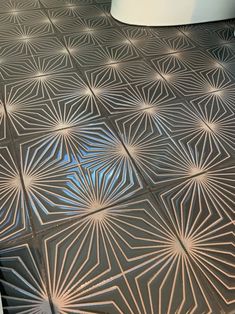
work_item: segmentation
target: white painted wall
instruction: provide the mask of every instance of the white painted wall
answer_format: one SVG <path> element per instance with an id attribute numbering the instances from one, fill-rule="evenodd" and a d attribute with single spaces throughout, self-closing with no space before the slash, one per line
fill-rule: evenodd
<path id="1" fill-rule="evenodd" d="M 226 19 L 235 17 L 235 0 L 112 0 L 111 13 L 113 17 L 122 22 L 130 24 L 150 26 L 157 26 L 178 25 L 213 21 Z"/>

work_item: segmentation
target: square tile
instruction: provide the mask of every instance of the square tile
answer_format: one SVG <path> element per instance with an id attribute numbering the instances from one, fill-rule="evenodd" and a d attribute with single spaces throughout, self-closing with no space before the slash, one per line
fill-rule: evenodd
<path id="1" fill-rule="evenodd" d="M 225 45 L 212 47 L 208 49 L 207 50 L 207 51 L 216 62 L 218 62 L 229 71 L 234 75 L 235 71 L 235 58 L 234 54 L 235 50 L 235 43 Z"/>
<path id="2" fill-rule="evenodd" d="M 37 37 L 28 35 L 24 35 L 19 33 L 16 37 L 13 37 L 1 39 L 1 44 L 2 48 L 0 52 L 0 56 L 1 60 L 5 58 L 18 57 L 24 58 L 28 57 L 37 56 L 48 58 L 46 57 L 62 58 L 62 56 L 66 56 L 68 52 L 63 44 L 59 41 L 57 37 Z"/>
<path id="3" fill-rule="evenodd" d="M 231 278 L 234 272 L 232 257 L 234 239 L 232 235 L 234 227 L 233 221 L 234 217 L 234 211 L 232 217 L 232 206 L 234 190 L 234 164 L 230 165 L 228 164 L 211 170 L 206 173 L 187 180 L 165 192 L 157 193 L 164 210 L 174 227 L 176 233 L 178 234 L 179 242 L 183 244 L 185 252 L 182 254 L 187 254 L 187 259 L 190 263 L 190 267 L 195 268 L 203 280 L 202 283 L 203 289 L 214 299 L 208 302 L 212 307 L 214 302 L 218 303 L 217 307 L 221 307 L 221 312 L 228 313 L 233 310 L 233 297 L 231 291 Z"/>
<path id="4" fill-rule="evenodd" d="M 18 244 L 18 245 L 1 250 L 0 263 L 0 274 L 1 294 L 4 313 L 34 313 L 39 312 L 37 313 L 53 314 L 50 305 L 49 297 L 47 293 L 45 279 L 43 276 L 43 270 L 31 239 L 28 243 Z"/>
<path id="5" fill-rule="evenodd" d="M 167 182 L 170 183 L 206 172 L 210 169 L 226 162 L 230 157 L 230 153 L 227 151 L 215 141 L 212 141 L 210 137 L 202 133 L 198 135 L 192 131 L 192 137 L 187 138 L 170 132 L 170 128 L 175 129 L 170 125 L 174 123 L 175 114 L 173 118 L 170 112 L 174 111 L 174 105 L 168 106 L 168 105 L 160 107 L 160 113 L 162 107 L 162 117 L 157 112 L 158 107 L 152 108 L 153 114 L 156 110 L 155 118 L 154 122 L 154 116 L 149 124 L 146 117 L 144 121 L 144 115 L 131 114 L 115 118 L 114 122 L 122 138 L 127 150 L 137 166 L 139 170 L 145 177 L 150 186 L 157 189 L 159 183 Z M 177 104 L 177 106 L 185 110 L 183 105 Z M 181 118 L 183 119 L 183 111 Z"/>
<path id="6" fill-rule="evenodd" d="M 86 75 L 91 86 L 95 87 L 110 85 L 107 83 L 116 84 L 128 84 L 132 85 L 137 84 L 144 85 L 144 84 L 148 85 L 153 85 L 158 82 L 163 81 L 163 79 L 158 72 L 145 61 L 141 60 L 136 60 L 125 62 L 121 62 L 114 64 L 101 65 L 86 69 L 85 70 Z"/>
<path id="7" fill-rule="evenodd" d="M 173 35 L 165 37 L 164 34 L 160 34 L 157 30 L 155 31 L 150 28 L 139 28 L 129 26 L 122 29 L 126 36 L 132 43 L 135 46 L 147 57 L 165 54 L 182 51 L 184 50 L 191 49 L 195 47 L 188 37 L 187 37 L 181 32 L 177 30 L 177 37 Z"/>
<path id="8" fill-rule="evenodd" d="M 149 299 L 147 293 L 140 297 L 140 292 L 149 283 L 144 273 L 153 274 L 160 286 L 162 280 L 158 274 L 162 265 L 158 267 L 158 262 L 164 265 L 168 270 L 174 262 L 174 251 L 171 259 L 170 255 L 171 243 L 174 239 L 162 214 L 157 205 L 149 194 L 142 197 L 89 215 L 85 218 L 66 227 L 58 228 L 56 233 L 49 232 L 42 236 L 42 246 L 47 267 L 47 277 L 49 281 L 50 293 L 59 312 L 66 310 L 70 312 L 72 308 L 85 313 L 89 311 L 99 312 L 99 310 L 110 313 L 128 313 L 143 312 L 149 310 Z M 73 286 L 72 299 L 66 290 Z M 149 285 L 148 293 L 154 293 L 153 286 Z M 155 266 L 146 271 L 147 265 Z M 168 279 L 174 283 L 174 275 Z M 134 276 L 137 271 L 141 277 Z M 60 293 L 58 296 L 58 284 L 60 288 Z M 156 299 L 161 300 L 160 293 Z M 113 297 L 110 301 L 110 292 Z M 67 299 L 63 298 L 66 293 Z"/>
<path id="9" fill-rule="evenodd" d="M 41 0 L 42 5 L 48 8 L 61 7 L 67 7 L 69 9 L 71 7 L 79 5 L 89 5 L 93 3 L 95 1 L 93 0 Z"/>
<path id="10" fill-rule="evenodd" d="M 78 47 L 78 48 L 86 45 L 93 44 L 99 44 L 102 46 L 101 47 L 112 44 L 122 44 L 126 43 L 126 38 L 122 33 L 121 31 L 116 29 L 117 28 L 109 28 L 107 29 L 96 29 L 89 31 L 80 32 L 72 34 L 66 35 L 64 38 L 68 48 Z"/>
<path id="11" fill-rule="evenodd" d="M 48 10 L 49 17 L 52 22 L 59 31 L 63 33 L 72 33 L 86 31 L 92 31 L 96 29 L 102 29 L 112 27 L 113 25 L 110 18 L 101 10 L 95 7 L 90 7 L 82 6 L 79 7 L 78 16 L 71 16 L 72 14 L 69 10 L 61 8 L 63 9 Z"/>
<path id="12" fill-rule="evenodd" d="M 143 192 L 143 188 L 141 180 L 134 166 L 121 142 L 107 125 L 104 123 L 99 124 L 97 120 L 93 123 L 84 123 L 73 129 L 61 129 L 56 132 L 50 133 L 32 140 L 26 140 L 20 144 L 19 156 L 21 163 L 21 169 L 25 187 L 36 228 L 40 230 L 49 224 L 60 222 L 73 217 L 81 217 L 91 212 L 96 209 L 105 208 L 129 198 L 133 197 L 139 193 Z"/>
<path id="13" fill-rule="evenodd" d="M 64 47 L 64 52 L 58 52 L 58 56 L 36 56 L 24 58 L 17 58 L 17 61 L 15 61 L 15 57 L 11 58 L 3 57 L 0 65 L 0 77 L 2 80 L 23 79 L 33 77 L 37 79 L 45 75 L 48 75 L 60 72 L 69 71 L 73 69 L 73 65 L 68 51 Z"/>
<path id="14" fill-rule="evenodd" d="M 5 43 L 10 37 L 10 41 L 20 41 L 18 42 L 19 46 L 22 41 L 24 42 L 31 38 L 43 36 L 54 35 L 54 32 L 51 24 L 49 24 L 45 25 L 31 26 L 19 25 L 8 28 L 2 28 L 0 31 L 0 42 L 4 42 Z"/>
<path id="15" fill-rule="evenodd" d="M 107 64 L 115 64 L 118 62 L 134 60 L 140 58 L 136 50 L 129 42 L 125 44 L 113 44 L 109 46 L 105 46 L 104 48 L 97 44 L 77 43 L 69 38 L 67 38 L 66 43 L 68 50 L 77 62 L 80 67 L 91 67 L 99 65 L 101 66 Z"/>
<path id="16" fill-rule="evenodd" d="M 235 136 L 235 113 L 226 102 L 223 102 L 222 97 L 216 94 L 205 95 L 191 99 L 190 102 L 195 110 L 195 113 L 198 118 L 197 130 L 199 131 L 201 128 L 201 136 L 207 138 L 207 142 L 210 141 L 216 143 L 216 145 L 229 153 L 230 149 L 234 153 L 235 144 L 234 140 Z M 224 94 L 226 95 L 226 90 L 225 92 L 221 91 L 221 96 Z M 197 133 L 196 129 L 193 130 Z M 188 141 L 190 136 L 189 134 Z"/>
<path id="17" fill-rule="evenodd" d="M 23 11 L 24 10 L 20 11 L 15 10 L 17 11 L 9 12 L 0 15 L 0 24 L 3 24 L 4 21 L 7 24 L 11 24 L 21 26 L 35 26 L 39 25 L 43 26 L 44 24 L 45 28 L 47 24 L 50 25 L 50 21 L 45 13 L 41 10 Z"/>
<path id="18" fill-rule="evenodd" d="M 205 52 L 200 50 L 194 49 L 191 50 L 183 51 L 171 54 L 166 56 L 167 55 L 160 56 L 153 59 L 152 61 L 156 67 L 158 67 L 161 72 L 162 65 L 164 64 L 169 67 L 175 68 L 174 63 L 179 65 L 180 64 L 183 71 L 183 67 L 185 67 L 184 71 L 190 69 L 196 72 L 215 70 L 221 68 L 220 64 L 213 59 Z"/>
<path id="19" fill-rule="evenodd" d="M 156 59 L 153 60 L 154 65 L 156 62 L 156 69 L 160 72 L 161 76 L 181 94 L 181 97 L 196 96 L 202 94 L 208 94 L 214 92 L 218 92 L 221 90 L 234 86 L 235 81 L 232 75 L 221 66 L 210 69 L 204 69 L 196 71 L 192 70 L 181 61 L 175 60 L 179 57 L 177 56 L 166 55 L 168 56 L 163 56 L 160 60 Z"/>
<path id="20" fill-rule="evenodd" d="M 9 135 L 9 131 L 6 124 L 6 112 L 2 101 L 0 99 L 0 143 L 5 140 L 7 140 Z"/>
<path id="21" fill-rule="evenodd" d="M 234 290 L 231 280 L 234 276 L 233 259 L 234 238 L 235 124 L 234 28 L 235 20 L 231 20 L 177 27 L 150 27 L 126 26 L 110 15 L 111 0 L 0 0 L 0 180 L 0 283 L 5 313 L 21 314 L 104 313 L 118 314 L 193 313 L 234 313 Z"/>
<path id="22" fill-rule="evenodd" d="M 164 81 L 160 75 L 158 75 L 152 78 L 147 78 L 145 82 L 137 84 L 128 84 L 127 77 L 129 80 L 129 75 L 128 70 L 132 71 L 132 69 L 127 67 L 122 70 L 122 65 L 118 66 L 112 71 L 112 69 L 104 68 L 100 68 L 86 72 L 91 89 L 96 96 L 107 110 L 109 115 L 144 109 L 147 109 L 158 104 L 168 103 L 177 97 L 174 93 L 169 85 Z M 111 74 L 114 81 L 113 84 L 110 78 Z M 98 79 L 102 77 L 103 81 Z M 138 79 L 137 75 L 135 79 Z"/>
<path id="23" fill-rule="evenodd" d="M 6 1 L 2 0 L 0 1 L 1 7 L 1 12 L 13 12 L 17 11 L 26 10 L 39 9 L 40 7 L 40 2 L 37 0 L 12 0 Z"/>
<path id="24" fill-rule="evenodd" d="M 217 45 L 221 45 L 228 44 L 232 42 L 234 42 L 233 32 L 233 28 L 224 28 L 222 25 L 221 29 L 217 29 L 217 31 L 211 31 L 207 26 L 207 24 L 198 24 L 200 25 L 196 25 L 182 26 L 180 29 L 183 33 L 198 45 L 204 47 L 208 47 Z"/>
<path id="25" fill-rule="evenodd" d="M 31 230 L 29 218 L 29 213 L 27 208 L 22 185 L 21 176 L 17 166 L 13 151 L 13 147 L 9 144 L 2 144 L 0 150 L 0 242 L 1 242 L 0 246 L 7 246 L 8 241 L 16 240 L 17 239 L 28 234 Z"/>
<path id="26" fill-rule="evenodd" d="M 40 102 L 46 100 L 55 98 L 74 97 L 85 95 L 90 95 L 90 90 L 82 77 L 78 73 L 72 72 L 65 73 L 61 73 L 50 75 L 44 75 L 36 77 L 23 80 L 17 80 L 10 82 L 4 86 L 4 101 L 7 107 L 13 105 L 12 109 L 15 110 L 17 104 L 21 104 L 24 102 L 31 103 Z"/>
<path id="27" fill-rule="evenodd" d="M 96 98 L 91 94 L 83 94 L 79 95 L 74 95 L 62 97 L 61 99 L 47 99 L 36 102 L 26 102 L 24 101 L 15 103 L 14 101 L 7 103 L 6 107 L 11 124 L 12 133 L 15 138 L 37 134 L 52 132 L 56 132 L 59 130 L 64 130 L 64 132 L 68 129 L 75 126 L 80 126 L 85 122 L 93 121 L 101 116 L 101 112 Z"/>
<path id="28" fill-rule="evenodd" d="M 195 43 L 176 27 L 170 26 L 172 27 L 167 27 L 163 26 L 165 27 L 154 27 L 150 28 L 150 29 L 153 34 L 155 38 L 160 38 L 171 50 L 171 52 L 178 52 L 191 50 L 195 49 Z"/>

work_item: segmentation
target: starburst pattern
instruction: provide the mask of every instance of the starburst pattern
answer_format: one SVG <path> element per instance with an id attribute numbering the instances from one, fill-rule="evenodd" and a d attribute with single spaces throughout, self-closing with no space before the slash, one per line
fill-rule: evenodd
<path id="1" fill-rule="evenodd" d="M 93 32 L 88 32 L 88 34 L 81 36 L 77 37 L 77 35 L 71 36 L 67 36 L 65 39 L 68 50 L 78 63 L 81 66 L 89 66 L 107 64 L 116 64 L 117 62 L 126 61 L 138 58 L 139 56 L 135 49 L 127 39 L 119 34 L 120 40 L 117 38 L 109 43 L 105 41 L 106 45 L 105 48 L 99 45 L 99 41 L 105 40 L 105 35 L 104 38 L 98 35 L 96 40 L 96 34 L 93 34 Z M 87 42 L 87 38 L 91 42 L 89 43 Z M 90 36 L 87 35 L 90 34 Z"/>
<path id="2" fill-rule="evenodd" d="M 5 279 L 0 279 L 0 282 L 4 290 L 2 294 L 4 312 L 5 311 L 12 313 L 27 314 L 52 314 L 51 310 L 44 280 L 43 280 L 41 271 L 37 264 L 34 251 L 35 250 L 31 250 L 31 249 L 29 244 L 19 245 L 15 247 L 9 248 L 1 251 L 0 263 L 1 263 L 0 269 Z"/>
<path id="3" fill-rule="evenodd" d="M 60 41 L 55 37 L 43 38 L 45 37 L 38 37 L 27 35 L 18 34 L 19 36 L 7 38 L 1 39 L 2 47 L 0 54 L 1 58 L 4 60 L 5 56 L 9 57 L 19 56 L 23 58 L 28 57 L 39 56 L 37 57 L 55 58 L 59 59 L 66 55 L 66 49 Z"/>
<path id="4" fill-rule="evenodd" d="M 33 13 L 20 13 L 18 14 L 22 16 L 22 19 L 26 20 L 21 25 L 20 20 L 20 19 L 12 25 L 8 23 L 8 24 L 4 25 L 3 29 L 1 29 L 0 36 L 1 39 L 5 39 L 10 36 L 13 38 L 25 36 L 44 36 L 49 35 L 54 33 L 52 25 L 49 19 L 45 13 L 41 11 L 37 10 L 38 11 L 33 11 Z"/>
<path id="5" fill-rule="evenodd" d="M 79 5 L 83 5 L 83 4 L 87 5 L 93 3 L 93 0 L 41 0 L 42 4 L 46 7 L 50 8 L 55 7 L 68 7 L 68 8 Z"/>
<path id="6" fill-rule="evenodd" d="M 204 265 L 204 255 L 209 254 L 212 263 L 216 268 L 216 261 L 212 258 L 224 254 L 224 263 L 230 264 L 226 254 L 220 251 L 220 245 L 223 249 L 223 242 L 231 233 L 219 233 L 221 226 L 221 221 L 217 223 L 216 227 L 211 223 L 209 229 L 203 230 L 201 235 L 195 238 L 193 234 L 183 234 L 174 230 L 151 199 L 146 198 L 94 213 L 65 230 L 61 230 L 57 236 L 51 233 L 44 238 L 44 243 L 50 290 L 55 307 L 62 313 L 68 313 L 73 308 L 79 313 L 88 313 L 94 309 L 99 309 L 105 312 L 109 309 L 113 313 L 172 313 L 177 310 L 181 313 L 191 310 L 209 313 L 226 303 L 216 304 L 208 292 L 208 287 L 203 277 L 204 270 L 200 264 L 200 260 Z M 60 276 L 63 268 L 69 269 L 69 273 L 62 272 L 64 276 Z M 110 300 L 109 295 L 111 291 L 114 298 Z M 226 225 L 231 231 L 231 222 Z M 191 296 L 185 299 L 186 291 Z M 205 253 L 207 248 L 210 253 Z M 132 253 L 128 249 L 132 247 Z M 101 257 L 103 262 L 99 263 Z"/>
<path id="7" fill-rule="evenodd" d="M 4 140 L 5 138 L 6 140 L 7 134 L 6 121 L 6 117 L 5 110 L 3 104 L 0 99 L 0 141 Z"/>
<path id="8" fill-rule="evenodd" d="M 30 226 L 25 201 L 23 197 L 23 193 L 21 180 L 19 172 L 17 169 L 17 166 L 11 152 L 10 148 L 6 146 L 4 147 L 2 146 L 0 150 L 0 239 L 2 243 L 8 240 L 12 240 L 16 238 L 24 235 L 30 232 Z"/>
<path id="9" fill-rule="evenodd" d="M 38 0 L 11 0 L 7 1 L 1 1 L 1 8 L 2 12 L 6 11 L 7 12 L 13 12 L 18 11 L 16 12 L 23 10 L 38 9 L 40 8 L 40 4 Z"/>
<path id="10" fill-rule="evenodd" d="M 156 68 L 167 82 L 170 84 L 184 96 L 192 96 L 200 94 L 207 94 L 219 91 L 233 86 L 235 82 L 233 77 L 218 63 L 213 63 L 211 66 L 210 63 L 212 62 L 209 58 L 209 65 L 206 70 L 204 65 L 203 67 L 202 55 L 199 59 L 197 68 L 197 64 L 196 60 L 199 56 L 187 55 L 184 61 L 184 54 L 176 53 L 178 54 L 169 55 L 154 59 L 153 60 L 154 65 L 155 63 Z M 197 72 L 195 71 L 196 67 L 198 70 Z"/>
<path id="11" fill-rule="evenodd" d="M 76 16 L 71 16 L 73 10 L 63 9 L 57 9 L 49 11 L 49 15 L 52 22 L 60 32 L 64 33 L 68 33 L 78 31 L 93 31 L 95 28 L 100 29 L 111 27 L 113 26 L 109 18 L 103 11 L 98 8 L 94 6 L 89 6 L 89 9 L 84 8 L 84 10 L 82 6 L 78 8 Z"/>
<path id="12" fill-rule="evenodd" d="M 16 104 L 17 106 L 17 102 L 37 102 L 45 99 L 52 98 L 61 98 L 67 96 L 73 97 L 91 93 L 88 87 L 82 79 L 77 73 L 73 73 L 65 73 L 50 75 L 40 75 L 36 77 L 29 79 L 16 81 L 12 83 L 5 85 L 5 101 L 7 106 L 9 106 Z"/>
<path id="13" fill-rule="evenodd" d="M 213 127 L 205 123 L 202 118 L 200 119 L 193 110 L 190 112 L 186 105 L 178 104 L 179 111 L 174 115 L 173 105 L 151 107 L 134 113 L 130 113 L 115 120 L 115 123 L 126 147 L 136 164 L 152 185 L 164 181 L 172 181 L 191 176 L 191 169 L 196 169 L 200 172 L 206 171 L 228 160 L 230 155 L 228 151 L 224 149 L 224 146 L 211 128 Z M 184 120 L 187 115 L 187 122 L 184 127 Z M 166 135 L 171 136 L 171 140 L 167 139 Z"/>
<path id="14" fill-rule="evenodd" d="M 221 46 L 217 46 L 210 48 L 207 49 L 207 50 L 211 56 L 223 66 L 227 69 L 232 73 L 234 73 L 235 65 L 235 58 L 233 52 L 234 47 L 234 43 L 230 43 L 232 44 L 229 44 Z"/>
<path id="15" fill-rule="evenodd" d="M 91 73 L 91 77 L 89 78 L 92 91 L 95 95 L 101 102 L 110 114 L 115 114 L 127 111 L 130 111 L 138 109 L 142 109 L 156 105 L 160 105 L 168 102 L 174 99 L 175 95 L 172 90 L 164 80 L 158 75 L 152 78 L 146 79 L 146 84 L 138 85 L 138 89 L 136 86 L 130 85 L 125 82 L 125 76 L 128 77 L 128 72 L 132 70 L 127 68 L 122 70 L 122 65 L 119 73 L 118 68 L 118 64 L 117 66 L 117 70 L 114 70 L 111 74 L 111 71 L 104 69 L 102 73 L 106 72 L 107 78 L 103 76 L 103 80 L 99 81 L 100 74 L 99 71 Z M 113 76 L 113 80 L 116 81 L 116 86 L 115 84 L 111 84 L 107 77 L 112 74 Z M 123 80 L 124 84 L 120 84 Z M 107 83 L 111 85 L 107 86 Z"/>
<path id="16" fill-rule="evenodd" d="M 234 206 L 232 198 L 231 207 L 222 205 L 223 201 L 217 187 L 219 185 L 221 190 L 228 189 L 228 194 L 233 194 L 232 189 L 235 187 L 233 183 L 235 178 L 234 167 L 229 165 L 225 168 L 199 175 L 192 179 L 168 191 L 161 194 L 161 199 L 164 204 L 166 212 L 173 225 L 191 260 L 191 264 L 199 268 L 202 274 L 208 282 L 211 288 L 218 296 L 224 312 L 229 313 L 234 306 L 234 300 L 232 296 L 234 288 L 233 281 L 229 279 L 234 277 L 233 257 L 234 235 L 234 226 L 233 221 L 226 217 Z M 225 196 L 223 196 L 225 202 Z"/>
<path id="17" fill-rule="evenodd" d="M 69 128 L 79 125 L 80 129 L 83 123 L 100 116 L 100 110 L 96 100 L 87 87 L 87 90 L 77 95 L 65 97 L 61 99 L 46 99 L 36 103 L 19 99 L 7 102 L 6 107 L 10 120 L 14 129 L 13 129 L 17 136 L 25 135 L 50 131 L 68 130 L 69 134 Z"/>
<path id="18" fill-rule="evenodd" d="M 65 50 L 61 49 L 61 54 L 56 56 L 52 56 L 44 57 L 33 56 L 32 58 L 22 59 L 16 62 L 12 59 L 2 59 L 2 62 L 0 64 L 0 73 L 2 78 L 5 79 L 32 77 L 40 77 L 44 75 L 52 74 L 66 70 L 69 70 L 73 68 L 68 51 L 64 48 Z"/>
<path id="19" fill-rule="evenodd" d="M 233 40 L 233 32 L 232 30 L 234 26 L 228 22 L 225 21 L 224 23 L 222 22 L 219 24 L 215 23 L 211 23 L 207 25 L 202 24 L 198 26 L 193 25 L 180 27 L 182 28 L 179 29 L 188 37 L 194 41 L 198 44 L 203 47 L 207 47 L 219 45 L 222 46 L 222 45 L 231 43 Z"/>
<path id="20" fill-rule="evenodd" d="M 171 53 L 179 51 L 182 51 L 193 48 L 194 46 L 190 39 L 181 32 L 176 30 L 173 34 L 169 32 L 166 36 L 166 31 L 159 32 L 159 30 L 151 32 L 143 28 L 135 29 L 128 27 L 126 27 L 123 29 L 127 37 L 133 44 L 135 46 L 143 52 L 147 56 L 159 55 L 164 54 Z"/>
<path id="21" fill-rule="evenodd" d="M 99 206 L 102 208 L 109 206 L 134 195 L 143 188 L 139 177 L 125 149 L 122 144 L 114 134 L 103 124 L 93 124 L 94 126 L 84 123 L 84 125 L 80 124 L 78 128 L 72 129 L 67 127 L 63 128 L 61 126 L 54 133 L 36 140 L 24 143 L 21 147 L 22 173 L 24 184 L 30 200 L 31 206 L 38 221 L 39 226 L 45 224 L 66 219 L 72 216 L 82 216 L 87 214 L 91 208 Z M 94 134 L 91 140 L 92 133 Z"/>
<path id="22" fill-rule="evenodd" d="M 235 169 L 234 163 L 235 131 L 234 20 L 176 27 L 149 27 L 127 26 L 113 19 L 110 13 L 111 0 L 0 0 L 0 147 L 0 293 L 3 299 L 4 313 L 21 314 L 192 314 L 235 314 L 234 281 L 234 247 Z"/>

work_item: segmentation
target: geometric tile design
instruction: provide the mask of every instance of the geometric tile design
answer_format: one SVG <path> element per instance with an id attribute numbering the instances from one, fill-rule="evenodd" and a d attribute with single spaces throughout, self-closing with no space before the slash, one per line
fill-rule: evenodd
<path id="1" fill-rule="evenodd" d="M 49 10 L 48 13 L 51 21 L 58 31 L 62 33 L 66 33 L 86 31 L 91 31 L 94 29 L 101 29 L 111 27 L 113 25 L 109 17 L 101 10 L 98 7 L 90 5 L 89 7 L 85 6 L 78 7 L 77 9 L 75 8 L 72 10 L 66 8 Z"/>
<path id="2" fill-rule="evenodd" d="M 11 148 L 6 146 L 4 147 L 2 146 L 0 150 L 0 217 L 0 241 L 2 242 L 6 240 L 12 240 L 24 235 L 30 231 L 30 227 L 28 214 L 24 198 L 20 175 L 13 157 L 11 152 Z"/>
<path id="3" fill-rule="evenodd" d="M 181 54 L 176 54 L 168 56 L 169 55 L 164 56 L 159 60 L 158 58 L 152 61 L 155 63 L 156 61 L 156 68 L 165 79 L 170 84 L 177 89 L 180 94 L 184 96 L 192 96 L 200 94 L 205 94 L 219 91 L 231 86 L 234 86 L 234 78 L 224 69 L 220 65 L 214 68 L 210 68 L 206 70 L 200 68 L 200 61 L 199 63 L 199 67 L 197 72 L 194 70 L 195 66 L 193 63 L 193 59 L 184 61 L 186 62 L 181 62 Z M 187 66 L 188 62 L 192 67 Z"/>
<path id="4" fill-rule="evenodd" d="M 6 116 L 3 104 L 0 99 L 0 142 L 5 139 L 6 139 L 7 135 L 6 122 Z"/>
<path id="5" fill-rule="evenodd" d="M 75 313 L 140 314 L 235 313 L 234 282 L 235 134 L 235 41 L 234 36 L 235 20 L 175 27 L 142 27 L 125 25 L 113 19 L 110 13 L 110 0 L 0 0 L 0 250 L 0 289 L 5 314 L 68 314 Z"/>
<path id="6" fill-rule="evenodd" d="M 42 277 L 42 271 L 35 260 L 35 253 L 33 248 L 32 250 L 29 244 L 23 244 L 15 247 L 9 248 L 2 250 L 0 259 L 1 265 L 1 271 L 4 279 L 0 279 L 3 304 L 5 313 L 39 313 L 52 314 L 51 310 L 45 283 Z"/>
<path id="7" fill-rule="evenodd" d="M 218 309 L 218 306 L 208 294 L 203 276 L 206 269 L 200 267 L 200 260 L 205 268 L 203 247 L 214 248 L 213 242 L 217 245 L 218 254 L 221 254 L 218 243 L 210 237 L 210 229 L 201 236 L 202 246 L 200 251 L 200 238 L 191 243 L 189 236 L 185 235 L 185 246 L 188 242 L 189 254 L 180 248 L 180 237 L 176 230 L 170 229 L 161 213 L 148 198 L 124 204 L 120 207 L 113 207 L 97 214 L 91 215 L 57 234 L 47 234 L 44 240 L 44 246 L 49 282 L 49 287 L 55 307 L 59 313 L 65 311 L 69 312 L 74 308 L 85 313 L 94 309 L 106 312 L 117 313 L 122 313 L 125 308 L 125 313 L 145 312 L 152 313 L 169 311 L 173 313 L 178 307 L 187 310 L 194 308 L 201 312 Z M 217 234 L 213 228 L 214 239 L 225 240 L 226 234 Z M 208 254 L 212 262 L 216 263 L 212 257 L 217 253 L 212 251 Z M 191 291 L 190 298 L 184 299 L 185 291 Z M 64 268 L 69 269 L 69 273 L 63 272 Z M 114 301 L 109 297 L 110 292 L 114 297 Z M 128 224 L 131 217 L 133 224 Z M 208 276 L 212 275 L 208 269 Z M 69 289 L 72 285 L 73 292 Z M 231 223 L 227 225 L 231 229 Z M 217 227 L 219 231 L 219 221 Z M 208 237 L 208 242 L 204 243 Z M 229 256 L 227 262 L 229 266 Z"/>
<path id="8" fill-rule="evenodd" d="M 123 28 L 123 30 L 129 40 L 146 56 L 152 56 L 159 55 L 176 52 L 194 48 L 194 45 L 190 39 L 181 32 L 177 30 L 172 34 L 172 31 L 165 31 L 159 32 L 159 30 L 153 31 L 153 35 L 148 29 L 141 28 L 143 29 L 133 28 L 128 26 L 128 27 Z"/>
<path id="9" fill-rule="evenodd" d="M 234 46 L 234 42 L 233 44 L 229 44 L 221 46 L 217 46 L 210 48 L 207 50 L 211 56 L 219 62 L 227 69 L 232 73 L 234 73 L 235 65 L 235 58 L 233 52 Z"/>
<path id="10" fill-rule="evenodd" d="M 66 46 L 68 50 L 75 59 L 80 66 L 90 66 L 106 64 L 111 64 L 116 63 L 122 61 L 127 61 L 138 58 L 139 56 L 136 50 L 124 36 L 118 33 L 116 34 L 113 32 L 109 34 L 102 34 L 105 32 L 98 32 L 94 34 L 92 31 L 90 37 L 88 31 L 88 35 L 83 34 L 79 36 L 75 35 L 65 37 Z M 105 48 L 100 44 L 105 41 Z M 110 40 L 109 36 L 112 36 L 112 40 Z M 113 39 L 113 35 L 115 36 Z"/>
<path id="11" fill-rule="evenodd" d="M 88 124 L 77 128 L 58 129 L 58 131 L 42 137 L 23 143 L 20 148 L 21 154 L 21 162 L 23 181 L 29 199 L 30 205 L 36 218 L 36 224 L 41 225 L 71 218 L 71 216 L 81 216 L 89 214 L 94 210 L 98 210 L 109 206 L 134 195 L 143 188 L 139 177 L 125 149 L 118 138 L 103 124 L 96 124 L 93 126 Z"/>
<path id="12" fill-rule="evenodd" d="M 57 98 L 61 98 L 69 95 L 73 97 L 86 94 L 90 94 L 90 90 L 81 77 L 77 73 L 70 72 L 66 73 L 62 73 L 50 75 L 40 75 L 31 79 L 19 80 L 9 84 L 5 85 L 5 102 L 7 106 L 10 106 L 10 111 L 17 107 L 18 103 L 27 102 L 37 102 L 46 99 Z"/>
<path id="13" fill-rule="evenodd" d="M 234 300 L 233 296 L 235 288 L 231 279 L 234 277 L 233 257 L 234 247 L 234 225 L 233 221 L 226 217 L 226 211 L 230 208 L 224 206 L 224 201 L 221 197 L 219 189 L 222 189 L 222 197 L 227 198 L 223 193 L 224 188 L 227 188 L 227 181 L 234 182 L 234 174 L 230 177 L 230 170 L 235 171 L 228 168 L 211 174 L 211 173 L 206 174 L 207 178 L 197 177 L 186 184 L 178 187 L 162 194 L 161 198 L 164 204 L 167 215 L 171 221 L 182 245 L 189 259 L 191 267 L 200 269 L 201 276 L 205 278 L 214 296 L 219 301 L 223 313 L 233 313 L 234 305 Z M 223 170 L 228 172 L 228 177 L 221 175 Z M 212 191 L 216 191 L 214 197 Z M 205 193 L 207 189 L 208 197 Z M 227 192 L 230 195 L 231 190 Z"/>
<path id="14" fill-rule="evenodd" d="M 40 4 L 38 0 L 18 0 L 20 1 L 11 0 L 7 2 L 1 0 L 1 7 L 2 7 L 1 11 L 4 12 L 8 12 L 26 10 L 38 9 L 40 8 Z"/>
<path id="15" fill-rule="evenodd" d="M 65 96 L 60 99 L 59 98 L 42 100 L 37 102 L 24 101 L 24 100 L 18 102 L 13 100 L 6 104 L 8 114 L 13 130 L 13 136 L 20 136 L 50 131 L 54 131 L 62 129 L 66 130 L 68 128 L 83 124 L 100 116 L 100 111 L 96 98 L 90 93 L 82 93 L 77 95 Z M 60 136 L 62 136 L 61 132 Z"/>

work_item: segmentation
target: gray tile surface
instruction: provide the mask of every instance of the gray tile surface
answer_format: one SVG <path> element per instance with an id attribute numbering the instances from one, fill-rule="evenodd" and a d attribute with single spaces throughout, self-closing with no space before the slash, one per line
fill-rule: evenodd
<path id="1" fill-rule="evenodd" d="M 124 25 L 110 17 L 110 0 L 0 0 L 0 289 L 3 300 L 4 314 L 167 314 L 206 313 L 229 314 L 235 313 L 234 283 L 235 133 L 235 40 L 233 34 L 235 20 L 176 27 L 141 27 Z"/>

